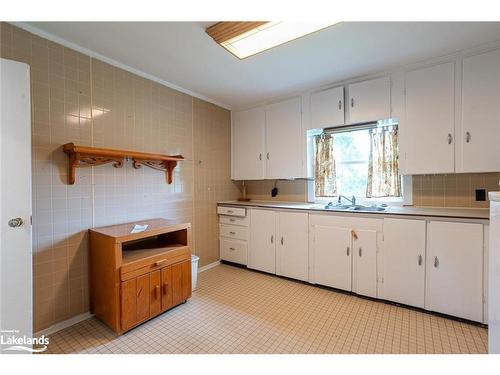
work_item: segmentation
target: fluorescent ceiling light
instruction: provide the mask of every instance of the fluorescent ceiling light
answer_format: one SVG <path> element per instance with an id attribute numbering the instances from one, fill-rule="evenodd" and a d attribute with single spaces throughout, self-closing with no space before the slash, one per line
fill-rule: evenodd
<path id="1" fill-rule="evenodd" d="M 221 26 L 223 24 L 235 24 L 234 29 L 238 29 L 238 26 L 243 27 L 244 22 L 238 23 L 221 22 L 208 29 L 207 32 L 210 35 L 223 47 L 239 58 L 242 59 L 309 34 L 337 23 L 330 21 L 320 21 L 316 22 L 267 22 L 261 23 L 255 22 L 258 26 L 249 30 L 245 30 L 237 35 L 232 35 L 228 40 L 218 40 L 212 35 L 210 31 L 220 25 L 219 27 L 228 27 L 228 25 Z M 233 34 L 238 32 L 236 30 Z"/>

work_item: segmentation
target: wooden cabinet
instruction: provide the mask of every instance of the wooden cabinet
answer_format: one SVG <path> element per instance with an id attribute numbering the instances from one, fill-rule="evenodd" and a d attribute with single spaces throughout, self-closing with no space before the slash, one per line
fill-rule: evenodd
<path id="1" fill-rule="evenodd" d="M 387 76 L 382 78 L 374 79 L 348 85 L 348 97 L 349 123 L 353 124 L 378 121 L 376 120 L 386 119 L 391 117 L 390 86 L 390 80 Z"/>
<path id="2" fill-rule="evenodd" d="M 405 82 L 405 118 L 400 127 L 400 137 L 404 138 L 401 143 L 405 148 L 401 150 L 402 158 L 402 174 L 450 173 L 454 172 L 454 152 L 455 100 L 455 72 L 454 61 L 411 71 L 406 73 Z"/>
<path id="3" fill-rule="evenodd" d="M 266 106 L 266 172 L 265 177 L 268 179 L 276 179 L 299 178 L 302 174 L 302 153 L 300 152 L 301 146 L 301 98 L 294 98 L 289 100 Z"/>
<path id="4" fill-rule="evenodd" d="M 248 256 L 248 267 L 254 269 L 275 274 L 276 270 L 276 223 L 275 225 L 276 216 L 275 212 L 271 210 L 250 209 L 250 240 Z"/>
<path id="5" fill-rule="evenodd" d="M 457 172 L 495 172 L 500 171 L 500 147 L 498 146 L 500 137 L 500 49 L 473 56 L 463 58 L 462 83 L 461 121 L 460 129 L 456 136 L 459 147 L 459 152 L 457 156 Z"/>
<path id="6" fill-rule="evenodd" d="M 176 224 L 164 219 L 155 219 L 136 223 L 131 223 L 91 229 L 90 234 L 90 278 L 91 312 L 115 331 L 120 334 L 180 303 L 185 302 L 191 295 L 191 224 Z M 147 231 L 132 234 L 131 231 L 135 224 L 148 224 Z"/>
<path id="7" fill-rule="evenodd" d="M 426 220 L 421 220 L 401 219 L 385 218 L 383 223 L 384 243 L 381 272 L 382 280 L 381 297 L 388 300 L 416 307 L 424 308 L 425 284 L 426 244 Z"/>
<path id="8" fill-rule="evenodd" d="M 278 238 L 276 254 L 276 274 L 304 281 L 309 281 L 308 226 L 308 214 L 300 212 L 279 212 L 277 215 L 277 234 L 276 238 Z"/>
<path id="9" fill-rule="evenodd" d="M 311 120 L 310 129 L 320 129 L 330 127 L 340 126 L 345 124 L 344 97 L 344 87 L 343 86 L 312 93 L 310 99 L 310 106 Z"/>
<path id="10" fill-rule="evenodd" d="M 426 309 L 480 322 L 483 320 L 483 225 L 472 223 L 464 223 L 431 221 L 428 225 L 429 238 L 428 243 L 427 279 L 425 303 Z"/>
<path id="11" fill-rule="evenodd" d="M 244 111 L 232 112 L 232 179 L 237 180 L 258 180 L 264 178 L 265 166 L 265 111 L 263 107 L 256 108 Z"/>

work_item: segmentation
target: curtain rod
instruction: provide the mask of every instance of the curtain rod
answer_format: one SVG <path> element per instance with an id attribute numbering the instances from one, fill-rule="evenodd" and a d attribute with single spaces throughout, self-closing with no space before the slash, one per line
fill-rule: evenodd
<path id="1" fill-rule="evenodd" d="M 396 123 L 382 124 L 375 122 L 369 122 L 371 123 L 367 123 L 352 125 L 346 125 L 335 127 L 324 128 L 322 134 L 330 134 L 349 131 L 356 131 L 373 129 L 393 126 L 397 126 L 398 124 Z"/>

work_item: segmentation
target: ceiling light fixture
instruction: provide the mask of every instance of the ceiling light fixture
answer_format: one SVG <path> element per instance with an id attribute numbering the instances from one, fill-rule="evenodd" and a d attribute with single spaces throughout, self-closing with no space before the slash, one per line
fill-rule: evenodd
<path id="1" fill-rule="evenodd" d="M 245 58 L 269 49 L 320 30 L 337 23 L 330 21 L 320 21 L 316 22 L 220 22 L 211 26 L 205 30 L 209 36 L 210 36 L 219 44 L 234 55 L 241 59 Z"/>

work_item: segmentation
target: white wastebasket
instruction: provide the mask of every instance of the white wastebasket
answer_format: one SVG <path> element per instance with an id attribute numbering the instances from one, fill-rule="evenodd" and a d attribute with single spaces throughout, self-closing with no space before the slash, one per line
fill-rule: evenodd
<path id="1" fill-rule="evenodd" d="M 192 270 L 191 274 L 192 282 L 192 290 L 196 290 L 197 285 L 198 265 L 199 257 L 195 255 L 192 255 L 191 258 L 191 264 Z"/>

